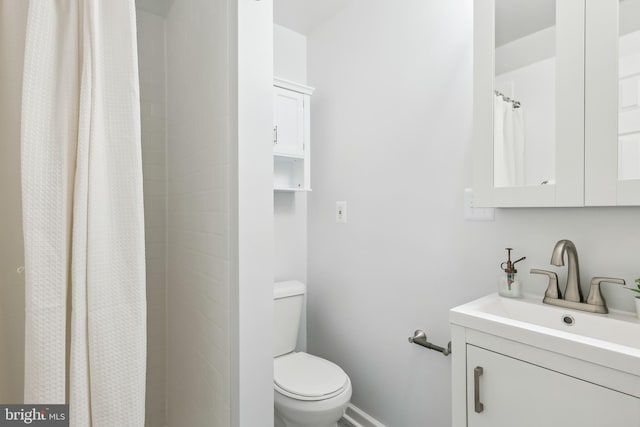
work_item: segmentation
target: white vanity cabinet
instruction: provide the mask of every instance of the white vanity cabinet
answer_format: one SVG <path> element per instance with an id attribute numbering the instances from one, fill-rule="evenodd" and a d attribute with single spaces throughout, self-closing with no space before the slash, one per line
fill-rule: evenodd
<path id="1" fill-rule="evenodd" d="M 486 322 L 477 319 L 468 324 L 474 327 L 461 327 L 455 319 L 452 324 L 452 427 L 491 427 L 504 426 L 533 427 L 552 426 L 575 427 L 601 427 L 605 426 L 636 427 L 640 424 L 640 377 L 619 370 L 614 366 L 606 366 L 563 354 L 556 350 L 564 348 L 562 343 L 555 350 L 540 348 L 539 333 L 525 334 L 517 332 L 513 335 L 505 329 L 506 338 L 482 331 Z"/>
<path id="2" fill-rule="evenodd" d="M 640 400 L 629 395 L 496 352 L 472 345 L 466 344 L 467 398 L 468 427 L 525 426 L 601 427 L 605 426 L 636 427 L 640 424 Z M 482 407 L 476 408 L 476 397 Z M 482 376 L 475 372 L 482 368 Z M 479 390 L 474 390 L 477 381 Z"/>
<path id="3" fill-rule="evenodd" d="M 274 82 L 274 117 L 273 140 L 274 172 L 274 191 L 310 191 L 310 97 L 315 89 L 310 87 L 289 81 L 276 78 Z"/>

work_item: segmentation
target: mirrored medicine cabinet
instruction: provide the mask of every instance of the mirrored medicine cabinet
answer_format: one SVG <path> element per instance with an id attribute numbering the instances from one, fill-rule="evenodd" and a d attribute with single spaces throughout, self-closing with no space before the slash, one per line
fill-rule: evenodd
<path id="1" fill-rule="evenodd" d="M 490 207 L 531 207 L 640 205 L 640 0 L 474 0 L 474 169 L 473 173 L 474 205 Z"/>

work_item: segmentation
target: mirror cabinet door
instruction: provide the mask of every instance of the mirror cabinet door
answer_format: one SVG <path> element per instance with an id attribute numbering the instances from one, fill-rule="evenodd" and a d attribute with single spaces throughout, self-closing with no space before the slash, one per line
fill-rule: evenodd
<path id="1" fill-rule="evenodd" d="M 589 0 L 586 18 L 586 83 L 585 202 L 586 206 L 627 205 L 640 205 L 640 0 Z"/>
<path id="2" fill-rule="evenodd" d="M 583 206 L 584 140 L 584 28 L 585 6 L 583 0 L 475 0 L 474 17 L 474 199 L 477 206 L 511 207 L 522 206 Z"/>

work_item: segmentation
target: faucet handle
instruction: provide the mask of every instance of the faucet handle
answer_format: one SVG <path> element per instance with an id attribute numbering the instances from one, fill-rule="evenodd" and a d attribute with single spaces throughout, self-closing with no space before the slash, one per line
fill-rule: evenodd
<path id="1" fill-rule="evenodd" d="M 562 297 L 561 292 L 558 285 L 558 278 L 556 273 L 551 271 L 536 269 L 531 269 L 530 272 L 532 274 L 537 274 L 544 275 L 548 276 L 548 284 L 547 289 L 545 293 L 545 298 L 561 299 Z"/>
<path id="2" fill-rule="evenodd" d="M 591 305 L 600 306 L 604 307 L 604 313 L 608 313 L 606 302 L 601 292 L 600 287 L 600 283 L 610 283 L 619 284 L 624 286 L 626 283 L 624 279 L 605 277 L 594 277 L 591 281 L 590 287 L 590 291 L 588 295 L 586 303 Z"/>

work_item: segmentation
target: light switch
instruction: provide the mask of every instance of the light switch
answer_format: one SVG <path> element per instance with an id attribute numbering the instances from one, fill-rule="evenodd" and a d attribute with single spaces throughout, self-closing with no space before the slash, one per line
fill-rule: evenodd
<path id="1" fill-rule="evenodd" d="M 336 204 L 336 223 L 347 223 L 347 202 L 345 201 L 337 201 Z"/>

